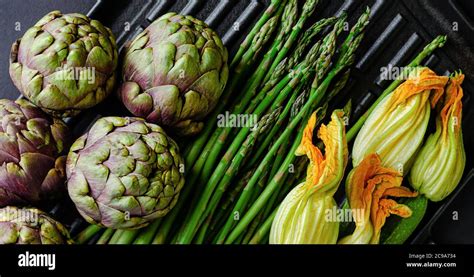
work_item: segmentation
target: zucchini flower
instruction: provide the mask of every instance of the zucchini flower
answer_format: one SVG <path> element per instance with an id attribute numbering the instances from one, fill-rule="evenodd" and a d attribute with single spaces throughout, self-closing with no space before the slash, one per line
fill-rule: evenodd
<path id="1" fill-rule="evenodd" d="M 333 196 L 341 182 L 348 159 L 348 154 L 343 117 L 344 113 L 340 110 L 335 110 L 331 117 L 331 121 L 327 126 L 322 125 L 317 136 L 323 141 L 325 148 L 325 155 L 313 144 L 313 132 L 316 122 L 316 114 L 311 116 L 304 131 L 302 141 L 295 154 L 300 155 L 306 155 L 309 159 L 306 181 L 295 187 L 283 200 L 277 212 L 271 228 L 270 239 L 270 244 L 336 244 L 340 224 L 336 221 L 327 220 L 326 212 L 335 210 L 337 206 Z"/>
<path id="2" fill-rule="evenodd" d="M 428 125 L 430 114 L 430 102 L 433 109 L 443 93 L 448 77 L 442 76 L 437 76 L 434 72 L 427 68 L 420 67 L 413 70 L 408 79 L 394 90 L 394 91 L 383 98 L 368 117 L 365 123 L 362 127 L 355 140 L 352 153 L 353 165 L 355 167 L 370 153 L 377 153 L 382 161 L 383 165 L 389 167 L 399 170 L 401 172 L 407 172 L 413 160 L 413 157 L 421 145 Z"/>
<path id="3" fill-rule="evenodd" d="M 386 218 L 392 213 L 405 218 L 411 216 L 412 212 L 406 205 L 399 204 L 394 200 L 387 197 L 413 197 L 417 196 L 417 192 L 411 192 L 408 188 L 401 186 L 403 177 L 398 171 L 388 168 L 382 166 L 382 162 L 378 155 L 374 153 L 369 155 L 361 161 L 359 165 L 352 170 L 347 179 L 346 186 L 346 192 L 356 226 L 354 233 L 340 240 L 338 244 L 379 244 L 381 229 L 385 223 Z"/>
<path id="4" fill-rule="evenodd" d="M 409 180 L 412 186 L 432 201 L 440 201 L 450 194 L 457 186 L 461 179 L 465 165 L 466 157 L 463 142 L 461 123 L 462 111 L 462 100 L 463 92 L 461 85 L 464 79 L 464 74 L 457 74 L 450 79 L 443 101 L 439 107 L 439 112 L 436 119 L 436 132 L 430 135 L 415 160 L 409 176 Z"/>

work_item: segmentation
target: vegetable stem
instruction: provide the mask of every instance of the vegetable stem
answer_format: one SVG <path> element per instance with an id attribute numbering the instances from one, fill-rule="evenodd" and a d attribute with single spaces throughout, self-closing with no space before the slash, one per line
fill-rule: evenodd
<path id="1" fill-rule="evenodd" d="M 91 238 L 101 230 L 103 229 L 97 225 L 89 225 L 88 227 L 79 233 L 75 239 L 75 242 L 78 244 L 84 244 L 88 242 Z"/>
<path id="2" fill-rule="evenodd" d="M 110 239 L 114 233 L 115 230 L 110 228 L 109 228 L 105 230 L 99 239 L 96 244 L 107 244 L 107 243 Z"/>

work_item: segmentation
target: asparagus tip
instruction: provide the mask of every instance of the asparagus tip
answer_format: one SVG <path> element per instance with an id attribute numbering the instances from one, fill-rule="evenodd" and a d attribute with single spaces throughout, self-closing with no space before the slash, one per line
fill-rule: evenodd
<path id="1" fill-rule="evenodd" d="M 430 43 L 426 46 L 426 49 L 430 49 L 433 50 L 437 48 L 443 47 L 447 40 L 447 36 L 445 35 L 439 35 Z"/>

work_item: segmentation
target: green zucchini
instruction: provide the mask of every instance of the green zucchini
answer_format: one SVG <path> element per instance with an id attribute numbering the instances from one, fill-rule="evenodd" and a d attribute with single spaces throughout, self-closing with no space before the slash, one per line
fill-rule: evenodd
<path id="1" fill-rule="evenodd" d="M 428 199 L 422 195 L 417 196 L 419 197 L 411 198 L 405 198 L 397 200 L 400 204 L 404 204 L 408 206 L 412 211 L 412 215 L 408 218 L 401 218 L 397 216 L 390 216 L 385 224 L 382 228 L 381 235 L 381 244 L 403 244 L 409 237 L 420 223 L 426 211 L 428 204 Z"/>

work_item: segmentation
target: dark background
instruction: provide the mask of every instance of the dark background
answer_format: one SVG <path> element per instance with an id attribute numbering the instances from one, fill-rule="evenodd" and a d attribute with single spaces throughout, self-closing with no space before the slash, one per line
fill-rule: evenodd
<path id="1" fill-rule="evenodd" d="M 411 243 L 422 243 L 431 242 L 440 244 L 455 243 L 474 243 L 474 172 L 473 168 L 474 124 L 473 82 L 474 74 L 474 1 L 470 0 L 371 0 L 361 1 L 357 0 L 337 1 L 321 0 L 313 21 L 323 17 L 337 14 L 343 10 L 347 10 L 349 14 L 349 23 L 352 25 L 367 4 L 372 10 L 371 22 L 358 52 L 350 80 L 339 98 L 333 104 L 340 107 L 350 96 L 353 100 L 354 119 L 360 116 L 384 89 L 388 85 L 388 81 L 380 80 L 380 68 L 389 64 L 402 66 L 409 62 L 426 44 L 439 34 L 448 34 L 448 41 L 445 47 L 437 50 L 425 63 L 439 74 L 448 74 L 460 68 L 467 75 L 464 84 L 464 110 L 463 117 L 464 139 L 468 160 L 465 171 L 465 176 L 456 193 L 439 204 L 430 203 L 430 210 L 421 226 L 412 239 Z M 57 9 L 64 13 L 77 12 L 88 14 L 113 30 L 120 46 L 144 28 L 161 14 L 167 11 L 174 11 L 193 15 L 198 18 L 204 20 L 221 35 L 231 54 L 235 51 L 247 30 L 263 10 L 269 0 L 121 0 L 109 1 L 89 0 L 0 0 L 0 96 L 4 98 L 17 99 L 20 94 L 11 81 L 8 73 L 10 45 L 47 12 Z M 104 104 L 87 112 L 84 116 L 103 113 Z M 88 120 L 78 119 L 78 129 L 88 125 Z M 241 22 L 241 27 L 237 32 L 231 28 L 236 21 Z M 459 220 L 453 220 L 453 213 L 457 214 Z M 454 23 L 459 30 L 453 30 Z M 20 30 L 15 29 L 20 23 Z"/>

